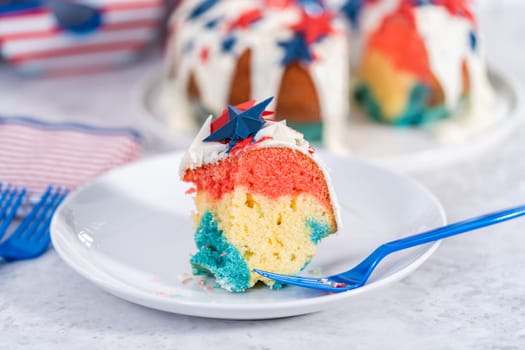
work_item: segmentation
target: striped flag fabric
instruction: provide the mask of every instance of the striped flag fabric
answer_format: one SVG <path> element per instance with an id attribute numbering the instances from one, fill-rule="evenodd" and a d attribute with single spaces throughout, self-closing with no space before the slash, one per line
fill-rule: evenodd
<path id="1" fill-rule="evenodd" d="M 153 43 L 160 30 L 165 13 L 164 0 L 67 0 L 68 2 L 86 5 L 97 11 L 101 17 L 100 25 L 92 31 L 80 34 L 61 27 L 56 15 L 43 1 L 31 1 L 25 6 L 0 6 L 0 55 L 9 63 L 22 72 L 35 75 L 60 75 L 83 74 L 113 69 L 137 59 L 144 50 Z"/>
<path id="2" fill-rule="evenodd" d="M 76 123 L 49 123 L 30 118 L 20 117 L 0 117 L 0 182 L 27 187 L 30 192 L 41 192 L 50 184 L 65 187 L 72 190 L 109 170 L 140 158 L 142 154 L 142 136 L 132 129 L 122 128 L 102 128 Z"/>

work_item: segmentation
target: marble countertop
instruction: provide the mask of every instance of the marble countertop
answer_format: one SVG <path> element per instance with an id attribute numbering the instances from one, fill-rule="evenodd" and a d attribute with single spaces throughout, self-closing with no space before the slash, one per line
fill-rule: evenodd
<path id="1" fill-rule="evenodd" d="M 199 349 L 203 348 L 220 349 L 378 349 L 387 348 L 419 349 L 525 349 L 525 218 L 446 240 L 432 257 L 410 276 L 387 287 L 348 301 L 336 308 L 305 316 L 265 321 L 230 321 L 198 318 L 160 312 L 129 303 L 104 292 L 70 269 L 52 249 L 39 259 L 0 265 L 0 349 Z M 103 75 L 57 80 L 32 80 L 18 77 L 4 66 L 0 67 L 0 114 L 25 114 L 56 120 L 88 121 L 100 125 L 135 125 L 145 128 L 139 102 L 140 86 L 161 63 L 158 57 L 151 57 L 147 61 L 123 70 Z M 505 141 L 481 156 L 438 171 L 413 174 L 441 199 L 450 221 L 525 202 L 525 126 L 520 126 Z M 490 62 L 510 73 L 520 81 L 525 83 L 525 51 L 522 45 L 525 34 L 524 8 L 497 9 L 482 17 L 487 39 Z M 152 137 L 147 147 L 150 152 L 165 150 L 167 145 Z"/>

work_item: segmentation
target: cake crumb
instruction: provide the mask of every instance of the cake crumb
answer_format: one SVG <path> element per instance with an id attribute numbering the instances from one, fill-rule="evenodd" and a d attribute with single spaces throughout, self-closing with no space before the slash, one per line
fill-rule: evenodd
<path id="1" fill-rule="evenodd" d="M 310 274 L 314 275 L 318 276 L 316 275 L 321 275 L 322 271 L 321 267 L 316 267 L 315 269 L 311 269 L 309 272 Z"/>

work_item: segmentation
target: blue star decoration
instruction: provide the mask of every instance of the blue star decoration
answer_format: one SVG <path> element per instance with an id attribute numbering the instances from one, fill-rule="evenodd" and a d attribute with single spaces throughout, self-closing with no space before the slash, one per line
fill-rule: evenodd
<path id="1" fill-rule="evenodd" d="M 297 33 L 288 41 L 278 42 L 278 45 L 285 50 L 285 54 L 281 62 L 282 65 L 285 66 L 291 63 L 296 62 L 310 63 L 313 59 L 313 56 L 305 39 L 304 35 L 301 33 Z"/>
<path id="2" fill-rule="evenodd" d="M 244 111 L 242 111 L 232 106 L 228 106 L 228 122 L 203 140 L 204 142 L 221 141 L 228 141 L 228 148 L 227 152 L 230 152 L 231 150 L 238 142 L 254 136 L 262 127 L 265 123 L 265 121 L 262 117 L 263 112 L 272 100 L 273 96 L 263 101 Z"/>
<path id="3" fill-rule="evenodd" d="M 204 0 L 199 4 L 191 11 L 189 15 L 189 19 L 194 19 L 200 16 L 206 12 L 218 3 L 219 0 Z"/>

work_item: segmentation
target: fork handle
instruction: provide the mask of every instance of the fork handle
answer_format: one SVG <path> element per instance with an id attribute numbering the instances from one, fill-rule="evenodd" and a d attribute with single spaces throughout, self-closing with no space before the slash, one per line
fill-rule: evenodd
<path id="1" fill-rule="evenodd" d="M 525 215 L 525 204 L 515 207 L 495 212 L 472 218 L 461 221 L 411 236 L 396 240 L 383 244 L 385 251 L 385 255 L 389 254 L 393 252 L 420 245 L 470 231 L 516 218 Z"/>

